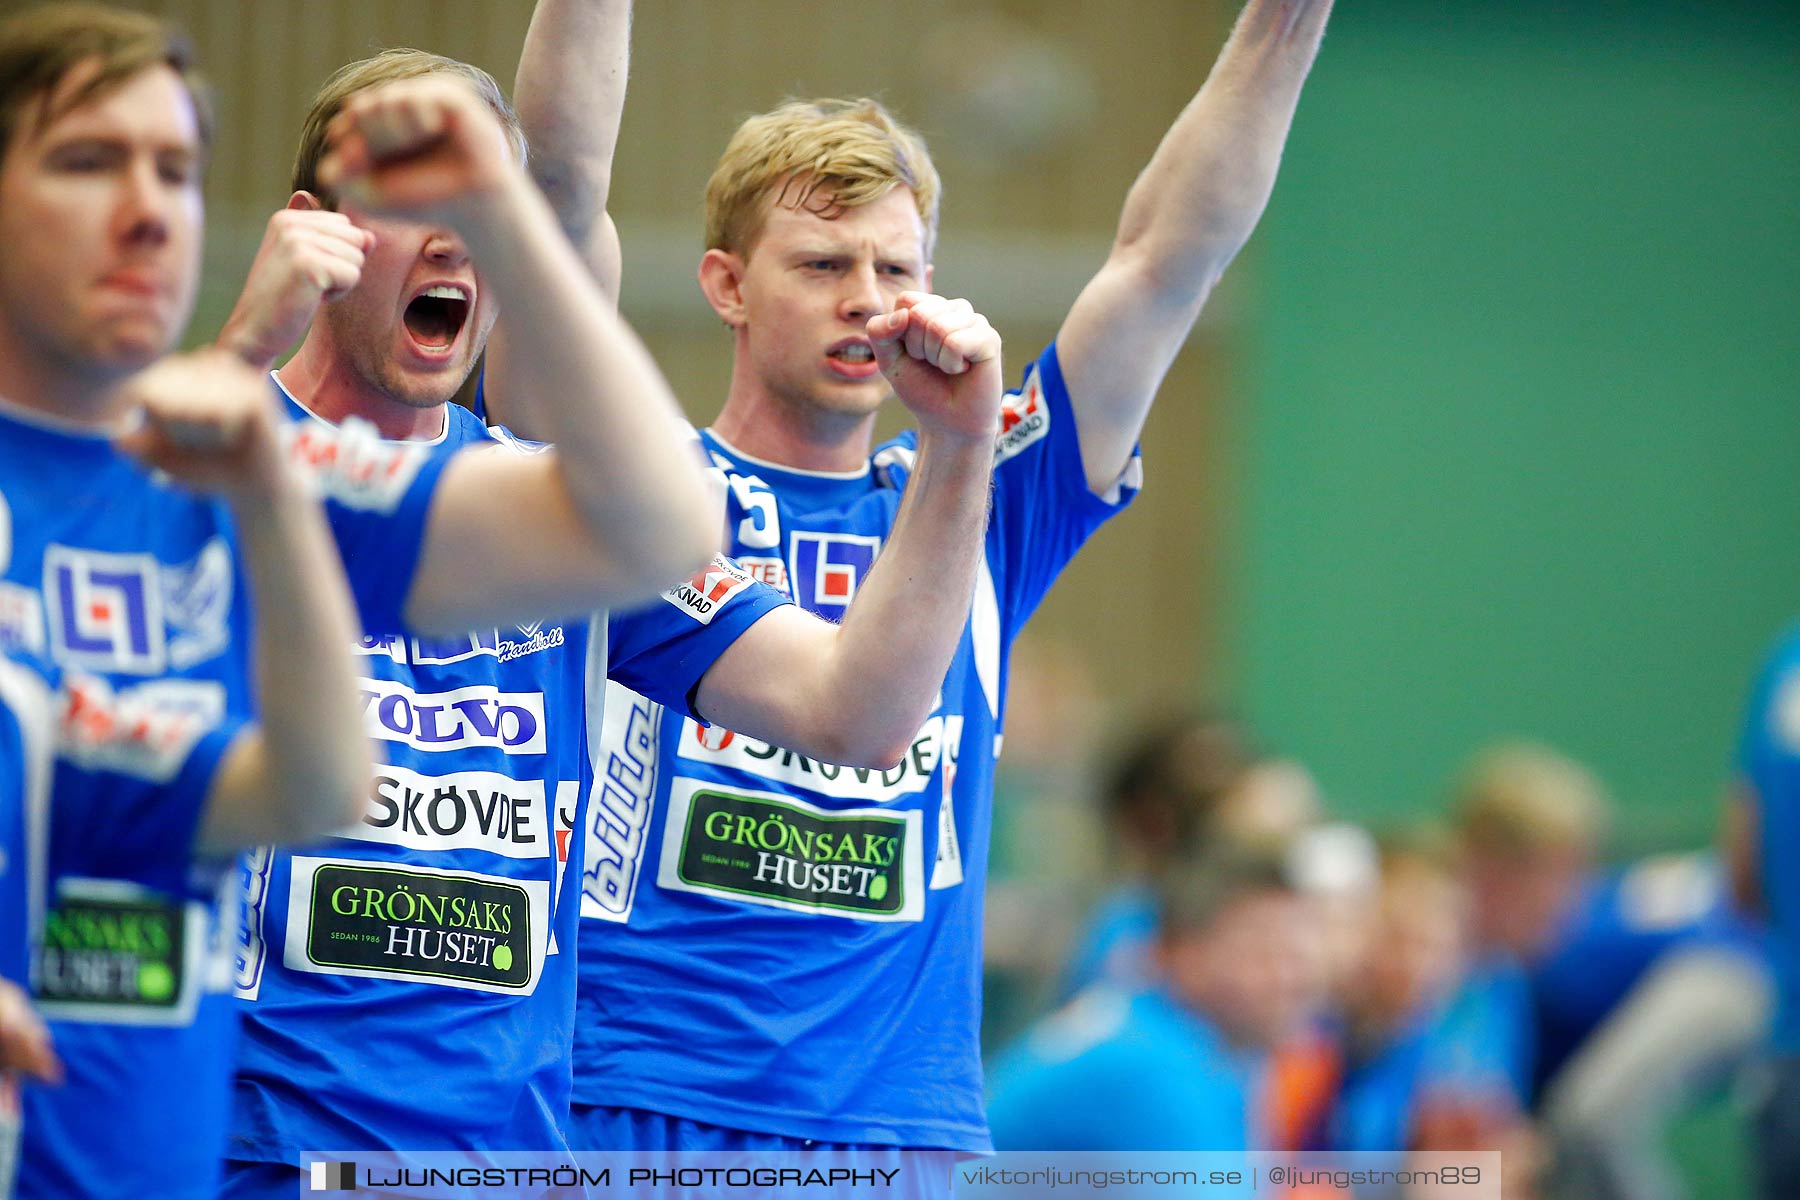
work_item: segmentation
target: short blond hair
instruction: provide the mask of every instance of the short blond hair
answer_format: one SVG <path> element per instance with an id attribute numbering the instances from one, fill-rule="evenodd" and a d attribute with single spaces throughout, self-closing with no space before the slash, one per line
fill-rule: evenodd
<path id="1" fill-rule="evenodd" d="M 314 98 L 306 118 L 294 165 L 290 191 L 307 191 L 334 207 L 334 197 L 320 186 L 317 171 L 325 152 L 326 129 L 355 94 L 394 82 L 442 73 L 463 79 L 498 117 L 521 165 L 527 160 L 527 142 L 516 114 L 497 81 L 487 71 L 459 60 L 411 48 L 394 48 L 340 68 L 324 84 Z"/>
<path id="2" fill-rule="evenodd" d="M 1543 745 L 1517 741 L 1493 746 L 1476 757 L 1466 770 L 1454 796 L 1455 821 L 1467 848 L 1513 854 L 1592 848 L 1604 834 L 1610 803 L 1597 777 L 1578 762 Z"/>
<path id="3" fill-rule="evenodd" d="M 930 263 L 937 233 L 940 180 L 921 135 L 896 120 L 878 100 L 866 99 L 789 100 L 771 111 L 745 119 L 731 138 L 706 188 L 706 247 L 748 255 L 772 206 L 783 205 L 831 220 L 847 209 L 877 201 L 899 185 L 910 189 L 924 229 L 924 258 Z"/>

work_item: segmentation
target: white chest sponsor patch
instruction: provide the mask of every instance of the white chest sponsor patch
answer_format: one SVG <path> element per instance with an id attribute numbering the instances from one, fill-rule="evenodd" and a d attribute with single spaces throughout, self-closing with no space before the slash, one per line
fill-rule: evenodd
<path id="1" fill-rule="evenodd" d="M 383 440 L 372 424 L 351 417 L 338 426 L 313 420 L 287 425 L 283 431 L 290 459 L 308 480 L 318 496 L 335 500 L 352 509 L 379 512 L 391 512 L 403 497 L 429 454 L 425 447 Z"/>
<path id="2" fill-rule="evenodd" d="M 476 873 L 295 856 L 291 861 L 289 909 L 283 961 L 287 968 L 312 973 L 395 979 L 495 993 L 529 993 L 540 978 L 548 943 L 549 883 L 546 879 L 517 880 Z"/>
<path id="3" fill-rule="evenodd" d="M 481 850 L 511 858 L 548 858 L 554 845 L 542 780 L 522 781 L 494 772 L 471 771 L 439 776 L 423 775 L 395 765 L 377 764 L 363 818 L 337 835 L 424 851 Z"/>
<path id="4" fill-rule="evenodd" d="M 946 718 L 939 714 L 926 720 L 900 764 L 885 771 L 841 766 L 819 762 L 790 751 L 714 726 L 704 728 L 690 718 L 683 721 L 678 756 L 685 760 L 745 770 L 764 779 L 838 799 L 888 803 L 923 792 L 943 761 Z M 958 730 L 961 718 L 954 718 Z"/>
<path id="5" fill-rule="evenodd" d="M 544 710 L 542 693 L 505 692 L 483 684 L 441 692 L 417 692 L 399 683 L 377 679 L 363 679 L 360 690 L 366 731 L 374 738 L 403 743 L 423 751 L 458 750 L 483 746 L 521 754 L 545 753 Z"/>
<path id="6" fill-rule="evenodd" d="M 57 749 L 64 758 L 86 769 L 111 771 L 155 782 L 167 782 L 176 776 L 195 744 L 223 720 L 226 693 L 218 682 L 180 679 L 154 680 L 115 692 L 106 680 L 72 671 L 64 680 Z"/>
<path id="7" fill-rule="evenodd" d="M 900 811 L 872 808 L 833 810 L 805 803 L 792 797 L 679 777 L 673 782 L 657 877 L 661 888 L 704 894 L 731 901 L 867 921 L 920 921 L 924 912 L 922 814 L 917 809 Z"/>

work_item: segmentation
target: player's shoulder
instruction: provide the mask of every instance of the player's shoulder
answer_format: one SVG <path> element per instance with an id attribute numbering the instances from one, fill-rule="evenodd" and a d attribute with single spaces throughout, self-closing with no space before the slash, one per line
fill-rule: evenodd
<path id="1" fill-rule="evenodd" d="M 522 438 L 503 425 L 488 425 L 475 413 L 459 404 L 446 404 L 446 425 L 443 443 L 449 447 L 488 444 L 499 445 L 517 453 L 526 454 L 540 453 L 551 448 L 548 443 Z"/>
<path id="2" fill-rule="evenodd" d="M 918 442 L 917 431 L 909 429 L 877 446 L 870 456 L 870 470 L 872 479 L 880 486 L 898 490 L 903 488 L 916 463 Z"/>

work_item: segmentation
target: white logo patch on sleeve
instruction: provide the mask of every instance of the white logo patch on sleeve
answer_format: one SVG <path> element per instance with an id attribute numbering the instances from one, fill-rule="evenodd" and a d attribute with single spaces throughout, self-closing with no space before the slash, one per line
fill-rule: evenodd
<path id="1" fill-rule="evenodd" d="M 1015 456 L 1047 435 L 1050 428 L 1050 408 L 1042 390 L 1040 372 L 1034 367 L 1020 392 L 1007 394 L 1002 403 L 1001 430 L 996 443 L 996 465 Z"/>
<path id="2" fill-rule="evenodd" d="M 721 554 L 694 576 L 663 594 L 664 599 L 703 625 L 709 625 L 735 594 L 753 584 L 751 576 Z"/>

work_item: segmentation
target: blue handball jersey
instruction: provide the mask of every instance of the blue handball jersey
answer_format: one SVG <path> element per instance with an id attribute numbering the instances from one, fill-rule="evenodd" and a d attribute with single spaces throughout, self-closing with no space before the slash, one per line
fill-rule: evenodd
<path id="1" fill-rule="evenodd" d="M 1800 1054 L 1800 625 L 1789 629 L 1770 656 L 1757 683 L 1745 721 L 1739 754 L 1739 772 L 1755 797 L 1760 823 L 1760 884 L 1768 916 L 1766 945 L 1778 994 L 1771 1038 L 1775 1050 L 1786 1055 Z"/>
<path id="2" fill-rule="evenodd" d="M 41 942 L 33 973 L 34 1000 L 47 1017 L 68 1074 L 63 1086 L 26 1088 L 19 1195 L 28 1198 L 114 1195 L 213 1196 L 224 1139 L 235 1019 L 229 992 L 234 905 L 220 909 L 232 879 L 227 863 L 197 860 L 193 846 L 215 766 L 241 723 L 252 717 L 250 597 L 227 505 L 177 489 L 117 452 L 106 437 L 8 409 L 0 412 L 0 526 L 10 534 L 0 597 L 0 645 L 44 659 L 63 675 L 51 817 L 31 855 L 30 901 Z M 353 590 L 365 624 L 392 627 L 410 581 L 420 534 L 441 462 L 414 455 L 361 460 L 354 472 L 332 439 L 319 437 L 307 448 L 331 526 L 346 554 L 388 564 Z M 167 1101 L 172 1079 L 181 1082 L 181 1103 Z"/>
<path id="3" fill-rule="evenodd" d="M 1537 1095 L 1665 955 L 1701 949 L 1742 954 L 1754 964 L 1762 960 L 1761 930 L 1733 908 L 1720 864 L 1710 852 L 1658 855 L 1590 878 L 1548 949 L 1528 966 L 1537 1029 L 1532 1095 Z"/>
<path id="4" fill-rule="evenodd" d="M 1022 388 L 1008 396 L 997 452 L 993 505 L 972 612 L 935 707 L 900 764 L 887 772 L 831 766 L 693 719 L 620 689 L 609 694 L 600 751 L 601 782 L 585 828 L 576 1078 L 577 1103 L 641 1109 L 733 1128 L 844 1143 L 987 1150 L 979 1052 L 982 902 L 993 777 L 1012 640 L 1084 539 L 1133 496 L 1140 472 L 1135 458 L 1110 496 L 1093 495 L 1085 482 L 1071 410 L 1053 346 L 1030 366 Z M 732 556 L 821 617 L 841 619 L 892 528 L 915 450 L 911 433 L 881 446 L 862 470 L 845 474 L 802 473 L 754 460 L 709 434 L 705 441 L 729 479 Z"/>
<path id="5" fill-rule="evenodd" d="M 295 1164 L 301 1152 L 363 1149 L 504 1151 L 558 1149 L 568 1108 L 574 1013 L 575 890 L 582 868 L 581 846 L 567 837 L 583 818 L 592 771 L 590 717 L 597 722 L 601 680 L 609 673 L 684 714 L 701 675 L 734 638 L 786 598 L 722 563 L 698 580 L 712 598 L 701 611 L 686 585 L 609 640 L 591 617 L 477 631 L 458 638 L 377 637 L 358 646 L 365 718 L 379 761 L 362 820 L 318 846 L 252 855 L 247 868 L 247 917 L 237 979 L 244 1015 L 229 1158 Z M 444 438 L 450 445 L 502 442 L 512 454 L 541 449 L 484 427 L 465 409 L 451 405 Z M 318 421 L 295 406 L 297 420 Z"/>
<path id="6" fill-rule="evenodd" d="M 1032 1027 L 1016 1044 L 996 1056 L 991 1075 L 991 1114 L 995 1144 L 1005 1151 L 1242 1151 L 1249 1148 L 1253 1082 L 1258 1058 L 1229 1046 L 1216 1028 L 1159 989 L 1123 990 L 1102 981 Z"/>

